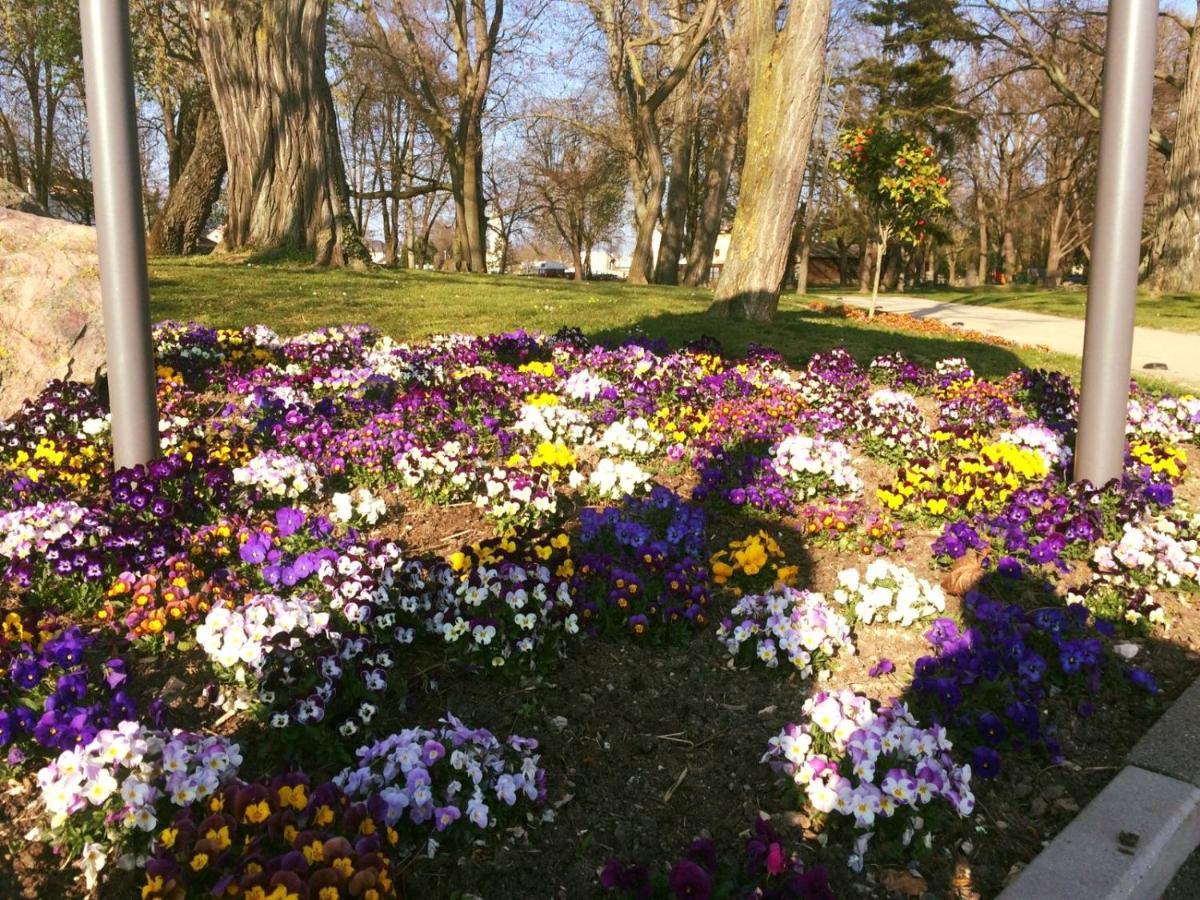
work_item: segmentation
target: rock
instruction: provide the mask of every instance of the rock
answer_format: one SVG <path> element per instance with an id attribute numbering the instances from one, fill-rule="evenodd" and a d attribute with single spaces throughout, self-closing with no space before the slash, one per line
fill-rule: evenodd
<path id="1" fill-rule="evenodd" d="M 48 216 L 47 212 L 30 196 L 15 185 L 5 179 L 0 179 L 0 209 L 10 209 L 41 216 Z"/>
<path id="2" fill-rule="evenodd" d="M 49 380 L 68 378 L 90 382 L 105 363 L 105 343 L 101 305 L 95 229 L 8 209 L 0 209 L 0 418 L 8 417 L 18 410 L 25 399 L 39 394 Z"/>
<path id="3" fill-rule="evenodd" d="M 1126 660 L 1132 660 L 1138 653 L 1140 649 L 1138 645 L 1128 642 L 1115 644 L 1113 647 L 1114 652 L 1122 658 Z"/>

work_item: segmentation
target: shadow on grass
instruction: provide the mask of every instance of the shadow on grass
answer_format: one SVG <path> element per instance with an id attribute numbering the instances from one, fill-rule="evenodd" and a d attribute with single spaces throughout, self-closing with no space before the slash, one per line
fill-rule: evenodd
<path id="1" fill-rule="evenodd" d="M 638 320 L 632 327 L 622 326 L 592 331 L 590 337 L 603 343 L 616 344 L 630 338 L 631 332 L 666 341 L 675 348 L 706 334 L 715 337 L 729 354 L 741 357 L 753 345 L 765 345 L 778 350 L 790 365 L 800 367 L 815 353 L 843 345 L 860 363 L 867 364 L 875 356 L 900 351 L 915 361 L 930 366 L 947 357 L 963 356 L 980 377 L 1003 378 L 1026 363 L 1008 348 L 938 336 L 896 332 L 885 327 L 856 322 L 852 324 L 843 318 L 804 308 L 780 309 L 774 324 L 765 325 L 710 316 L 706 312 L 654 314 Z"/>

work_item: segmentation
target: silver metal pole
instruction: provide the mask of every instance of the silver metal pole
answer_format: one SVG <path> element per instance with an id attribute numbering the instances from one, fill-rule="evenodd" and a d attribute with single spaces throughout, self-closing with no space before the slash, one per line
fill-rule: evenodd
<path id="1" fill-rule="evenodd" d="M 149 461 L 159 453 L 155 371 L 151 334 L 145 241 L 128 4 L 127 0 L 80 0 L 84 69 L 105 332 L 114 464 L 117 469 Z"/>
<path id="2" fill-rule="evenodd" d="M 1099 164 L 1088 292 L 1075 477 L 1098 485 L 1122 476 L 1136 296 L 1147 171 L 1148 140 L 1155 63 L 1158 4 L 1155 0 L 1110 0 L 1105 51 Z"/>

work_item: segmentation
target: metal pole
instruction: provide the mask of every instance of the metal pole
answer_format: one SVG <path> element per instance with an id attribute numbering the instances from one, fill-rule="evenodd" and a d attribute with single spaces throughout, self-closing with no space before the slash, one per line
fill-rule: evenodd
<path id="1" fill-rule="evenodd" d="M 114 465 L 119 468 L 149 461 L 159 453 L 155 371 L 151 333 L 139 152 L 137 136 L 128 1 L 124 0 L 80 0 L 80 10 L 86 94 L 107 359 Z"/>
<path id="2" fill-rule="evenodd" d="M 1122 476 L 1135 310 L 1147 168 L 1148 140 L 1156 49 L 1158 3 L 1153 0 L 1113 0 L 1109 3 L 1104 65 L 1100 148 L 1086 320 L 1075 477 L 1099 485 Z"/>

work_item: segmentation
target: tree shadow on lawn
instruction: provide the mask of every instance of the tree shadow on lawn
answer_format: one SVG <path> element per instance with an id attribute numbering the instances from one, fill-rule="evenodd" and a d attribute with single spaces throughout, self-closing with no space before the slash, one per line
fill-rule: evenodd
<path id="1" fill-rule="evenodd" d="M 800 367 L 815 353 L 843 345 L 862 365 L 879 355 L 899 351 L 914 360 L 929 366 L 946 357 L 963 356 L 980 377 L 1001 379 L 1027 363 L 1009 348 L 959 339 L 895 331 L 883 326 L 849 323 L 846 319 L 809 309 L 781 308 L 774 323 L 767 325 L 711 316 L 701 309 L 691 313 L 656 314 L 639 319 L 633 328 L 619 326 L 593 331 L 589 336 L 602 343 L 619 344 L 638 333 L 665 340 L 674 348 L 705 335 L 714 336 L 731 356 L 742 357 L 751 345 L 763 345 L 779 351 L 790 365 Z"/>

